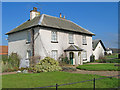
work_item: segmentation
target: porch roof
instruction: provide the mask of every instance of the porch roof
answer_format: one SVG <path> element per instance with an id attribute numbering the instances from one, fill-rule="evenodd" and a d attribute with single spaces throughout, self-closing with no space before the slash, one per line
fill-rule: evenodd
<path id="1" fill-rule="evenodd" d="M 66 49 L 63 51 L 83 51 L 85 49 L 82 49 L 75 45 L 71 45 Z"/>

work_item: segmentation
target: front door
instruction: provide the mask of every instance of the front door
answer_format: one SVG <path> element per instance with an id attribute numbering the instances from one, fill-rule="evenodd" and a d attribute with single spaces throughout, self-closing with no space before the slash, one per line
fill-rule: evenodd
<path id="1" fill-rule="evenodd" d="M 70 59 L 70 64 L 73 64 L 73 61 L 74 53 L 72 52 L 69 53 Z"/>

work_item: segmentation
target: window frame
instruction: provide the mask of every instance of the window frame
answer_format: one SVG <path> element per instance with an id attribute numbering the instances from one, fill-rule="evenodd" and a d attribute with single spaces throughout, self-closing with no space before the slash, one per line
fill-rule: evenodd
<path id="1" fill-rule="evenodd" d="M 56 60 L 57 60 L 58 56 L 58 50 L 52 50 L 51 53 L 51 57 Z M 53 54 L 54 54 L 54 55 L 53 56 Z"/>
<path id="2" fill-rule="evenodd" d="M 83 61 L 86 61 L 87 59 L 87 52 L 85 51 L 83 51 L 82 57 Z"/>
<path id="3" fill-rule="evenodd" d="M 57 31 L 51 31 L 51 43 L 58 43 L 58 38 Z"/>
<path id="4" fill-rule="evenodd" d="M 31 31 L 29 31 L 31 30 L 27 31 L 27 37 L 26 44 L 32 43 L 31 42 Z"/>
<path id="5" fill-rule="evenodd" d="M 82 45 L 87 45 L 87 40 L 85 35 L 83 35 L 82 38 Z"/>
<path id="6" fill-rule="evenodd" d="M 30 59 L 32 56 L 32 51 L 31 50 L 27 50 L 27 59 Z"/>
<path id="7" fill-rule="evenodd" d="M 69 44 L 74 44 L 74 34 L 73 33 L 69 33 L 68 37 L 69 39 Z M 71 38 L 71 36 L 72 36 L 72 37 Z"/>

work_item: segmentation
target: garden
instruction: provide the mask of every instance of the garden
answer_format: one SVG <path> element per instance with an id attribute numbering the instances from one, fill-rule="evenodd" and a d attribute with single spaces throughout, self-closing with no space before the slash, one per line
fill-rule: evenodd
<path id="1" fill-rule="evenodd" d="M 2 72 L 7 72 L 18 71 L 22 71 L 15 74 L 6 75 L 2 75 L 2 87 L 5 88 L 32 88 L 48 86 L 50 85 L 61 84 L 69 83 L 81 81 L 88 80 L 95 78 L 101 78 L 106 76 L 95 75 L 89 74 L 71 73 L 69 72 L 74 71 L 76 71 L 76 68 L 79 69 L 85 70 L 100 71 L 100 70 L 105 71 L 107 70 L 112 71 L 120 71 L 119 66 L 120 65 L 115 65 L 115 63 L 111 63 L 95 64 L 92 65 L 88 64 L 81 65 L 77 67 L 75 68 L 71 67 L 66 67 L 68 66 L 72 66 L 74 65 L 70 65 L 70 63 L 67 57 L 63 58 L 62 59 L 60 63 L 59 61 L 52 59 L 54 58 L 46 57 L 43 59 L 42 60 L 39 58 L 34 59 L 34 63 L 31 61 L 33 58 L 30 60 L 30 67 L 28 68 L 19 68 L 20 59 L 19 55 L 13 53 L 9 56 L 3 56 L 2 61 Z M 104 79 L 96 81 L 96 88 L 113 88 L 118 86 L 118 79 L 116 78 L 108 78 Z M 89 82 L 87 82 L 70 85 L 63 86 L 59 86 L 59 88 L 93 88 L 93 82 L 91 81 Z M 35 63 L 36 60 L 37 63 Z"/>
<path id="2" fill-rule="evenodd" d="M 52 85 L 56 85 L 56 83 L 59 84 L 71 83 L 80 81 L 89 80 L 95 78 L 102 78 L 106 76 L 93 75 L 89 74 L 70 73 L 68 72 L 57 71 L 55 72 L 51 72 L 35 73 L 28 73 L 24 74 L 23 72 L 23 74 L 21 73 L 17 74 L 5 75 L 2 76 L 2 87 L 5 88 L 32 88 L 48 86 Z M 105 78 L 107 79 L 97 80 L 96 81 L 96 88 L 113 88 L 118 86 L 118 79 L 116 78 Z M 57 87 L 59 88 L 93 88 L 93 81 L 88 81 L 90 82 L 86 82 L 69 85 L 61 86 Z"/>

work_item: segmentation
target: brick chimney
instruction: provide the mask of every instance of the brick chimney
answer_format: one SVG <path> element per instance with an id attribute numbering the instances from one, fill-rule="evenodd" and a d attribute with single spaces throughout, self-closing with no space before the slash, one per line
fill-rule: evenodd
<path id="1" fill-rule="evenodd" d="M 40 12 L 38 12 L 36 7 L 33 7 L 33 10 L 30 11 L 30 20 L 31 20 L 37 16 L 41 15 L 40 14 Z"/>

